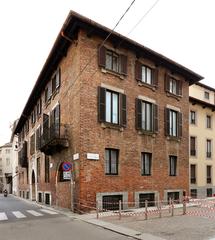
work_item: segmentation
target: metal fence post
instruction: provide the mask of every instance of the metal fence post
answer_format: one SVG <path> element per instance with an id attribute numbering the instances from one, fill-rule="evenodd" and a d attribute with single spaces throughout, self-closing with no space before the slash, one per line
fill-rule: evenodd
<path id="1" fill-rule="evenodd" d="M 148 200 L 145 200 L 145 218 L 147 221 L 148 217 Z"/>
<path id="2" fill-rule="evenodd" d="M 174 200 L 172 198 L 171 202 L 172 210 L 172 214 L 170 215 L 174 216 Z"/>
<path id="3" fill-rule="evenodd" d="M 119 220 L 121 220 L 121 216 L 122 204 L 121 206 L 122 203 L 120 199 L 119 201 Z"/>
<path id="4" fill-rule="evenodd" d="M 159 201 L 159 218 L 163 217 L 162 216 L 162 203 L 163 202 Z"/>
<path id="5" fill-rule="evenodd" d="M 99 203 L 100 202 L 96 201 L 96 217 L 98 220 L 99 216 Z"/>
<path id="6" fill-rule="evenodd" d="M 183 215 L 186 215 L 186 199 L 184 199 L 183 202 Z"/>

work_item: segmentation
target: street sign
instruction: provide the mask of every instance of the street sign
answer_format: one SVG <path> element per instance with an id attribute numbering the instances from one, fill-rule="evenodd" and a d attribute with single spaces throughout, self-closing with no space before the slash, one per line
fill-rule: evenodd
<path id="1" fill-rule="evenodd" d="M 71 178 L 71 172 L 67 171 L 64 171 L 63 174 L 63 179 L 66 180 L 70 180 Z"/>
<path id="2" fill-rule="evenodd" d="M 72 164 L 69 162 L 63 162 L 62 167 L 63 171 L 71 171 L 72 167 Z"/>

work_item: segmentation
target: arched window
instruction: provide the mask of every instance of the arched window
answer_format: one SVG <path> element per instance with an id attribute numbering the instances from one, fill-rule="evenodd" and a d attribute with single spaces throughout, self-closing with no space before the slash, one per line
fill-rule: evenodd
<path id="1" fill-rule="evenodd" d="M 69 174 L 69 172 L 64 172 L 62 166 L 63 163 L 61 163 L 58 170 L 58 182 L 66 182 L 72 180 L 68 178 L 64 175 Z M 71 172 L 70 173 L 71 175 Z"/>

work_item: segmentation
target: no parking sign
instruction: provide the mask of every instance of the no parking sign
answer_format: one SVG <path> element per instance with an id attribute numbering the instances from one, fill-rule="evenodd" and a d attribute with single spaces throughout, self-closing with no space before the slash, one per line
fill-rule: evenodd
<path id="1" fill-rule="evenodd" d="M 63 162 L 62 166 L 62 170 L 68 172 L 66 171 L 71 171 L 72 169 L 72 164 L 69 162 Z"/>

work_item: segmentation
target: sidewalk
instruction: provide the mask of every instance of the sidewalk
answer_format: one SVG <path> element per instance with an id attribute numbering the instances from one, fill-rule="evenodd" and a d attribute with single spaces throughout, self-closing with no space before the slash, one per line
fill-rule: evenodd
<path id="1" fill-rule="evenodd" d="M 86 214 L 80 215 L 72 212 L 68 209 L 66 209 L 55 207 L 47 206 L 42 204 L 18 197 L 19 196 L 10 195 L 16 198 L 34 205 L 36 205 L 42 208 L 52 210 L 57 212 L 70 218 L 86 222 L 87 223 L 95 225 L 114 232 L 136 239 L 143 240 L 165 240 L 165 239 L 158 237 L 154 236 L 151 234 L 145 234 L 135 230 L 125 227 L 120 226 L 115 224 L 96 219 L 96 214 Z"/>

